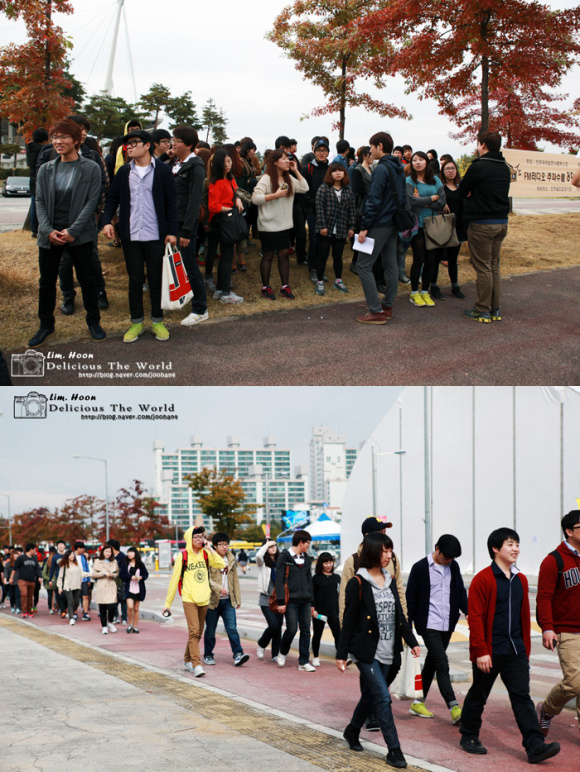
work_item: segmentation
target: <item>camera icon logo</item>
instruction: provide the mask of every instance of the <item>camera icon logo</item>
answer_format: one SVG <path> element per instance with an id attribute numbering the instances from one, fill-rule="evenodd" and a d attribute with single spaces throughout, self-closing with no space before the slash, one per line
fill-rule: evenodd
<path id="1" fill-rule="evenodd" d="M 24 354 L 11 354 L 11 373 L 13 377 L 40 377 L 44 376 L 44 369 L 45 355 L 32 349 L 28 349 Z"/>
<path id="2" fill-rule="evenodd" d="M 21 419 L 28 418 L 33 419 L 43 419 L 47 417 L 47 404 L 48 400 L 46 396 L 40 394 L 32 390 L 27 396 L 19 397 L 14 397 L 14 419 Z"/>

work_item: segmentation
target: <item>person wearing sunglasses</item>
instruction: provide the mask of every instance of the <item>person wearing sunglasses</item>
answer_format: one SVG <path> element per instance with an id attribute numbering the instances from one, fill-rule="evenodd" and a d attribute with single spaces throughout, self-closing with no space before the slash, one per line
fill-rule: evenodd
<path id="1" fill-rule="evenodd" d="M 461 718 L 461 707 L 456 698 L 449 675 L 449 663 L 446 651 L 461 612 L 467 616 L 468 600 L 460 569 L 456 559 L 461 556 L 461 544 L 454 535 L 444 534 L 438 539 L 433 552 L 412 566 L 407 585 L 406 594 L 409 623 L 415 625 L 416 632 L 423 638 L 428 653 L 422 670 L 423 698 L 412 702 L 409 713 L 422 718 L 433 718 L 434 714 L 427 707 L 425 703 L 435 672 L 440 692 L 450 711 L 452 724 L 457 724 Z"/>

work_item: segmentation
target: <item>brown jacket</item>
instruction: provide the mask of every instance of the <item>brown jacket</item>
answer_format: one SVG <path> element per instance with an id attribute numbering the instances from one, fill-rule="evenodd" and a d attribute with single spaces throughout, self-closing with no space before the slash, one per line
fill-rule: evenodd
<path id="1" fill-rule="evenodd" d="M 232 551 L 228 550 L 227 554 L 223 561 L 227 560 L 228 574 L 228 587 L 230 595 L 230 600 L 233 607 L 236 608 L 241 605 L 241 595 L 238 576 L 236 559 Z M 222 585 L 222 569 L 214 567 L 210 565 L 210 583 L 211 595 L 209 605 L 209 609 L 215 609 L 217 606 L 221 597 L 220 592 Z"/>
<path id="2" fill-rule="evenodd" d="M 117 602 L 117 585 L 116 581 L 119 571 L 118 562 L 114 559 L 110 561 L 106 560 L 96 559 L 93 564 L 92 577 L 95 581 L 95 587 L 93 595 L 93 599 L 99 604 L 112 604 Z M 112 578 L 108 577 L 112 574 Z"/>
<path id="3" fill-rule="evenodd" d="M 345 608 L 345 599 L 346 587 L 351 578 L 355 577 L 354 562 L 352 553 L 344 563 L 341 580 L 339 595 L 339 613 L 341 625 Z M 407 609 L 406 598 L 402 578 L 400 562 L 393 551 L 392 558 L 387 567 L 388 572 L 395 578 L 398 594 L 406 618 L 407 616 Z M 357 551 L 360 557 L 362 547 L 362 542 Z"/>

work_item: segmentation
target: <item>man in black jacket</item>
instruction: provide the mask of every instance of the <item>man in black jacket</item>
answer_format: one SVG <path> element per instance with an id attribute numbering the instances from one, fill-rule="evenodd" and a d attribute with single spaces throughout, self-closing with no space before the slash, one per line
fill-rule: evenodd
<path id="1" fill-rule="evenodd" d="M 195 148 L 198 142 L 198 134 L 193 128 L 186 126 L 178 126 L 173 131 L 172 147 L 175 154 L 175 161 L 172 168 L 176 184 L 179 229 L 178 234 L 180 252 L 193 293 L 190 314 L 181 321 L 182 326 L 192 326 L 208 319 L 206 287 L 196 259 L 197 251 L 197 234 L 200 208 L 202 201 L 203 184 L 206 176 L 205 167 L 202 159 L 195 155 Z"/>
<path id="2" fill-rule="evenodd" d="M 164 341 L 169 338 L 169 333 L 163 323 L 163 312 L 161 308 L 162 267 L 166 243 L 176 246 L 178 230 L 176 185 L 170 168 L 152 156 L 152 140 L 148 133 L 140 129 L 131 131 L 123 139 L 130 161 L 120 167 L 114 178 L 108 193 L 103 216 L 103 231 L 108 238 L 114 238 L 114 230 L 111 221 L 119 206 L 119 219 L 116 228 L 122 244 L 129 280 L 129 304 L 131 319 L 131 326 L 124 336 L 124 343 L 134 343 L 144 331 L 143 287 L 146 264 L 150 294 L 152 331 L 157 340 Z"/>
<path id="3" fill-rule="evenodd" d="M 507 234 L 509 205 L 510 170 L 500 150 L 502 137 L 496 131 L 480 131 L 478 135 L 478 156 L 467 170 L 459 186 L 459 196 L 465 199 L 464 220 L 469 221 L 468 232 L 468 241 L 472 264 L 476 274 L 476 284 L 477 298 L 474 308 L 462 311 L 468 318 L 481 322 L 501 321 L 500 305 L 501 297 L 500 253 L 502 243 Z"/>
<path id="4" fill-rule="evenodd" d="M 393 219 L 397 209 L 397 196 L 401 207 L 406 205 L 406 184 L 402 165 L 397 158 L 391 155 L 394 143 L 389 133 L 379 132 L 370 138 L 369 143 L 373 159 L 379 161 L 372 175 L 370 190 L 364 201 L 361 218 L 361 228 L 357 241 L 362 244 L 366 241 L 367 235 L 375 241 L 372 253 L 359 252 L 357 260 L 357 270 L 368 307 L 368 313 L 357 317 L 358 322 L 368 324 L 385 324 L 391 317 L 393 304 L 397 294 L 399 275 L 397 259 L 397 236 L 398 230 Z M 373 264 L 380 258 L 385 281 L 386 290 L 383 302 L 379 298 L 376 282 L 373 273 Z"/>
<path id="5" fill-rule="evenodd" d="M 48 141 L 48 132 L 43 128 L 39 128 L 34 131 L 32 137 L 32 141 L 26 145 L 26 154 L 27 162 L 30 172 L 30 191 L 31 195 L 30 210 L 30 222 L 33 239 L 37 237 L 38 225 L 38 220 L 36 215 L 35 200 L 35 194 L 37 171 L 37 160 L 40 153 Z"/>
<path id="6" fill-rule="evenodd" d="M 311 281 L 317 282 L 316 266 L 317 262 L 316 229 L 316 211 L 315 206 L 316 194 L 326 175 L 329 165 L 328 161 L 329 151 L 328 141 L 321 137 L 314 146 L 314 158 L 303 167 L 302 173 L 308 185 L 308 192 L 303 196 L 294 198 L 303 198 L 304 213 L 308 224 L 308 236 L 309 240 L 308 257 L 308 265 Z"/>
<path id="7" fill-rule="evenodd" d="M 313 588 L 311 567 L 312 559 L 307 553 L 311 543 L 311 535 L 306 530 L 297 530 L 293 535 L 291 548 L 282 551 L 276 563 L 276 594 L 279 601 L 285 599 L 285 584 L 288 588 L 288 606 L 279 603 L 279 613 L 285 613 L 286 628 L 281 641 L 280 652 L 278 656 L 278 666 L 284 667 L 290 647 L 299 625 L 300 629 L 298 670 L 315 673 L 316 669 L 309 663 L 311 618 L 313 614 Z"/>
<path id="8" fill-rule="evenodd" d="M 413 565 L 408 580 L 406 593 L 409 624 L 414 622 L 417 633 L 422 636 L 428 652 L 422 671 L 423 695 L 422 700 L 414 700 L 409 712 L 414 715 L 425 718 L 433 718 L 433 713 L 427 709 L 425 703 L 435 672 L 439 689 L 450 711 L 452 723 L 457 725 L 461 718 L 461 710 L 452 687 L 449 675 L 449 664 L 446 651 L 461 610 L 467 616 L 467 595 L 459 567 L 456 560 L 461 554 L 461 546 L 459 540 L 451 534 L 444 534 L 439 538 L 433 552 Z"/>

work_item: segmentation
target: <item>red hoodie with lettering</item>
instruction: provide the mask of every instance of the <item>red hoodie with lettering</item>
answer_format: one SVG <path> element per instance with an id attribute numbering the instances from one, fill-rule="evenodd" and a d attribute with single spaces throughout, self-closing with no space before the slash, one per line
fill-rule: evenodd
<path id="1" fill-rule="evenodd" d="M 558 580 L 558 568 L 555 557 L 550 554 L 543 561 L 540 567 L 537 595 L 537 609 L 539 623 L 543 632 L 550 631 L 557 633 L 580 633 L 580 556 L 573 553 L 566 543 L 562 542 L 557 549 L 563 560 L 563 574 Z"/>

